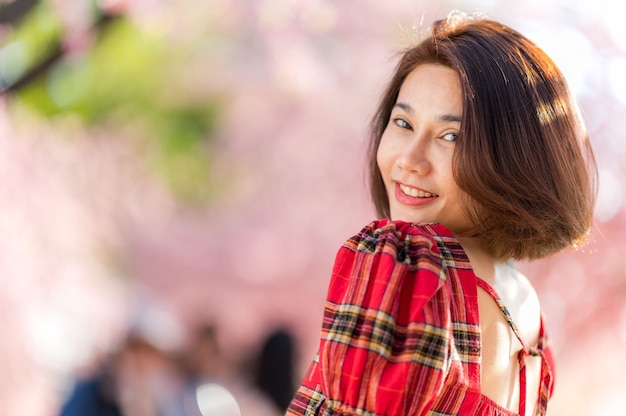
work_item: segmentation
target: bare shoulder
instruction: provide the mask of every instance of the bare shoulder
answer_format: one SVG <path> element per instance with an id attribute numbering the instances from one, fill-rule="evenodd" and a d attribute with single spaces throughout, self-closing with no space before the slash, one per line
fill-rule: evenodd
<path id="1" fill-rule="evenodd" d="M 532 284 L 526 276 L 522 273 L 511 263 L 500 263 L 496 265 L 495 274 L 495 289 L 498 293 L 506 307 L 509 311 L 522 336 L 530 346 L 536 345 L 539 337 L 541 313 L 539 298 Z"/>

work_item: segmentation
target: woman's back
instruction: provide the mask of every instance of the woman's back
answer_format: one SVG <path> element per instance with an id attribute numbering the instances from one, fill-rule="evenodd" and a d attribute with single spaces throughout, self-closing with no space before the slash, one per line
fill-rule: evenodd
<path id="1" fill-rule="evenodd" d="M 511 265 L 500 263 L 495 266 L 493 275 L 480 276 L 492 288 L 479 286 L 478 298 L 482 343 L 481 392 L 500 406 L 515 412 L 519 409 L 520 392 L 523 387 L 526 392 L 526 402 L 530 404 L 537 403 L 541 373 L 541 358 L 534 356 L 526 357 L 526 387 L 520 386 L 520 374 L 519 355 L 523 348 L 522 342 L 518 338 L 506 317 L 506 313 L 510 313 L 510 320 L 516 326 L 518 334 L 529 347 L 537 347 L 541 326 L 541 317 L 539 301 L 535 291 L 529 281 Z M 526 405 L 526 415 L 533 415 L 534 405 Z M 495 296 L 501 300 L 501 306 L 496 301 Z M 501 308 L 502 304 L 506 311 Z"/>

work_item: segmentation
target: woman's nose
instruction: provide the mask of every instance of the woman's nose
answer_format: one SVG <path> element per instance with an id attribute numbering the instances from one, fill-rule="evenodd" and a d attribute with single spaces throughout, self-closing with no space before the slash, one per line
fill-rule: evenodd
<path id="1" fill-rule="evenodd" d="M 401 169 L 415 172 L 421 175 L 424 175 L 430 172 L 431 166 L 428 156 L 428 141 L 421 137 L 415 137 L 403 150 L 399 155 L 396 163 Z"/>

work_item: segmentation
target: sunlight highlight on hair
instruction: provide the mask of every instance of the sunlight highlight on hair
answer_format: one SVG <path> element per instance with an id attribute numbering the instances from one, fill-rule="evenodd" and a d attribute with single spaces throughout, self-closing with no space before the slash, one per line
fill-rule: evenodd
<path id="1" fill-rule="evenodd" d="M 567 105 L 562 98 L 558 98 L 551 103 L 545 103 L 537 108 L 537 116 L 539 120 L 542 125 L 550 124 L 552 121 L 558 117 L 565 116 L 567 113 Z"/>

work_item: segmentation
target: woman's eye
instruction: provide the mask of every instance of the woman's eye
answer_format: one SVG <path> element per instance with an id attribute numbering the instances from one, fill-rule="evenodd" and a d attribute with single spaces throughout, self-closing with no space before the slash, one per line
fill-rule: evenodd
<path id="1" fill-rule="evenodd" d="M 447 133 L 442 136 L 442 138 L 443 140 L 451 142 L 456 142 L 458 135 L 457 133 Z"/>
<path id="2" fill-rule="evenodd" d="M 395 124 L 401 128 L 406 129 L 410 129 L 411 127 L 409 123 L 403 119 L 399 118 L 396 118 L 393 120 Z"/>

